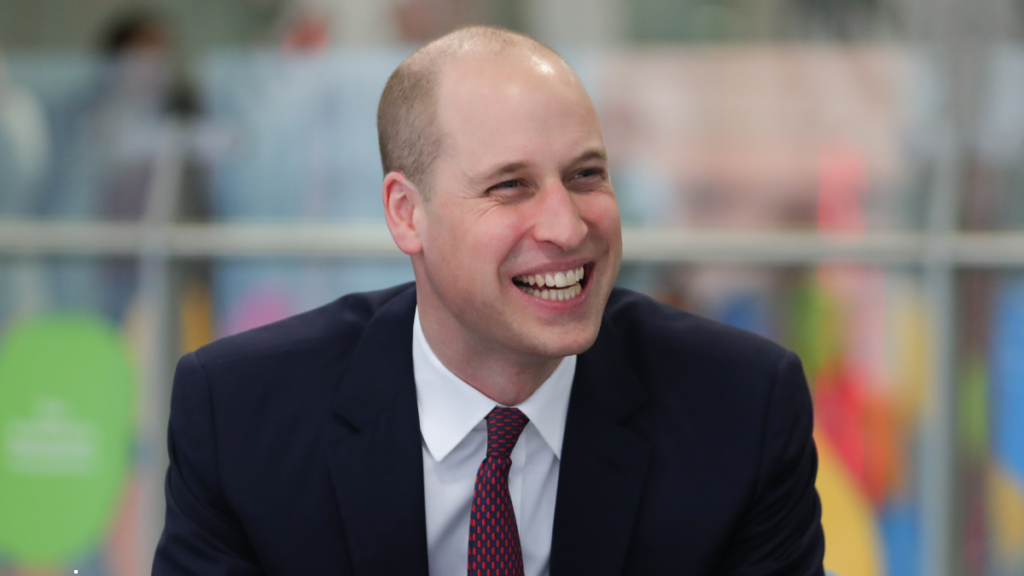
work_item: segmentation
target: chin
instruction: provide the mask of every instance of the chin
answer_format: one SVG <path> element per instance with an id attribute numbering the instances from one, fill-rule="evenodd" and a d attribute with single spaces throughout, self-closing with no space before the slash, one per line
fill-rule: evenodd
<path id="1" fill-rule="evenodd" d="M 599 324 L 592 327 L 574 330 L 570 333 L 561 334 L 544 342 L 538 342 L 537 355 L 552 358 L 558 358 L 580 354 L 586 351 L 593 345 L 597 338 L 599 330 Z"/>

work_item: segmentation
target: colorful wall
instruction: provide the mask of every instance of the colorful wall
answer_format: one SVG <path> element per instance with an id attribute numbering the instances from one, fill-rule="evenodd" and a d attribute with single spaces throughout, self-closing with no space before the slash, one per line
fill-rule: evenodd
<path id="1" fill-rule="evenodd" d="M 104 574 L 114 576 L 145 573 L 142 541 L 160 513 L 147 504 L 161 489 L 150 472 L 163 456 L 157 438 L 167 418 L 152 406 L 167 394 L 168 378 L 152 378 L 156 328 L 171 336 L 162 353 L 171 359 L 208 341 L 315 307 L 347 293 L 411 281 L 411 267 L 403 258 L 260 257 L 174 261 L 166 280 L 171 303 L 166 327 L 154 326 L 143 260 L 135 256 L 16 256 L 0 254 L 0 574 Z M 625 225 L 742 232 L 804 230 L 866 237 L 879 231 L 920 230 L 933 166 L 929 154 L 941 88 L 924 57 L 893 46 L 737 46 L 716 49 L 667 47 L 610 51 L 565 50 L 600 110 Z M 930 370 L 933 342 L 920 269 L 815 262 L 763 265 L 664 265 L 627 261 L 619 283 L 704 315 L 774 338 L 800 354 L 814 397 L 828 569 L 841 576 L 923 576 L 923 511 L 922 422 L 933 392 Z M 298 55 L 248 50 L 209 58 L 198 77 L 204 112 L 187 123 L 180 193 L 200 207 L 183 218 L 220 222 L 380 224 L 380 173 L 373 113 L 383 83 L 407 49 Z M 150 88 L 86 59 L 26 56 L 9 58 L 7 75 L 18 88 L 22 109 L 40 112 L 14 132 L 0 126 L 0 219 L 135 222 L 145 217 L 167 114 Z M 959 320 L 957 391 L 958 514 L 966 573 L 999 576 L 1024 573 L 1024 282 L 1019 274 L 970 273 L 961 278 Z M 991 159 L 992 173 L 1003 174 L 1010 195 L 1023 191 L 1009 167 L 1023 155 Z M 1014 123 L 992 122 L 992 141 L 1012 140 Z M 1011 80 L 1024 57 L 1010 55 L 1002 65 Z M 992 92 L 1015 95 L 1024 82 L 1009 82 Z M 1004 227 L 1019 228 L 1024 219 L 1008 216 Z"/>

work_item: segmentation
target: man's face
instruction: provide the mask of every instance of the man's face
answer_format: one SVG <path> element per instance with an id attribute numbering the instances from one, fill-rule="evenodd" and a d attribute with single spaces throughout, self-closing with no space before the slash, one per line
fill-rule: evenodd
<path id="1" fill-rule="evenodd" d="M 446 138 L 444 150 L 434 165 L 430 199 L 424 203 L 418 227 L 424 251 L 418 265 L 421 316 L 430 315 L 440 337 L 463 349 L 520 354 L 525 359 L 555 358 L 579 353 L 590 347 L 596 338 L 603 310 L 619 269 L 621 258 L 621 232 L 618 208 L 610 179 L 599 122 L 594 107 L 574 76 L 556 57 L 522 55 L 468 57 L 448 66 L 442 74 L 438 94 L 438 120 Z"/>

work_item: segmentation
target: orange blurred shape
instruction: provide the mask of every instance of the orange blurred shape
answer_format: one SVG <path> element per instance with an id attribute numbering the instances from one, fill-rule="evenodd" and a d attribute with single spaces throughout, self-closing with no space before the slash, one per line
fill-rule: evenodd
<path id="1" fill-rule="evenodd" d="M 137 574 L 140 560 L 139 555 L 140 506 L 141 494 L 138 478 L 133 475 L 128 479 L 123 488 L 120 506 L 112 527 L 107 546 L 104 552 L 104 562 L 111 576 L 129 576 Z"/>
<path id="2" fill-rule="evenodd" d="M 1024 572 L 1024 482 L 998 461 L 994 461 L 987 472 L 987 494 L 990 513 L 989 523 L 993 536 L 993 547 L 996 554 L 998 563 L 1012 569 L 1018 574 Z"/>
<path id="3" fill-rule="evenodd" d="M 867 494 L 876 507 L 880 509 L 885 500 L 891 477 L 896 466 L 895 434 L 896 430 L 886 396 L 880 390 L 868 389 L 865 395 L 864 412 L 864 476 L 863 481 Z"/>
<path id="4" fill-rule="evenodd" d="M 190 352 L 210 342 L 214 339 L 212 320 L 213 315 L 210 289 L 204 282 L 193 281 L 186 287 L 182 301 L 180 316 L 180 335 L 181 353 Z"/>

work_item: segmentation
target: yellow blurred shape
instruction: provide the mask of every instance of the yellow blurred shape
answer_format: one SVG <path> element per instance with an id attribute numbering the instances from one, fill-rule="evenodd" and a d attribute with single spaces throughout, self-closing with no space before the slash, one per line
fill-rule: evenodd
<path id="1" fill-rule="evenodd" d="M 819 467 L 816 486 L 822 501 L 822 522 L 826 538 L 825 569 L 843 576 L 885 576 L 883 561 L 882 544 L 869 499 L 858 487 L 827 439 L 823 434 L 815 434 L 819 458 Z"/>
<path id="2" fill-rule="evenodd" d="M 181 353 L 189 352 L 213 341 L 214 337 L 211 323 L 212 309 L 210 290 L 203 282 L 193 281 L 185 289 L 181 308 L 180 327 Z"/>
<path id="3" fill-rule="evenodd" d="M 890 323 L 888 331 L 890 337 L 886 347 L 889 352 L 893 383 L 897 384 L 892 392 L 895 397 L 902 421 L 908 428 L 915 425 L 928 397 L 928 384 L 931 380 L 930 371 L 929 355 L 932 344 L 929 335 L 929 327 L 923 299 L 919 291 L 912 286 L 897 283 L 892 291 L 891 302 L 887 312 Z"/>
<path id="4" fill-rule="evenodd" d="M 1011 564 L 1024 564 L 1024 483 L 997 462 L 991 466 L 988 476 L 988 494 L 991 528 L 994 533 L 993 537 L 1000 559 Z"/>

